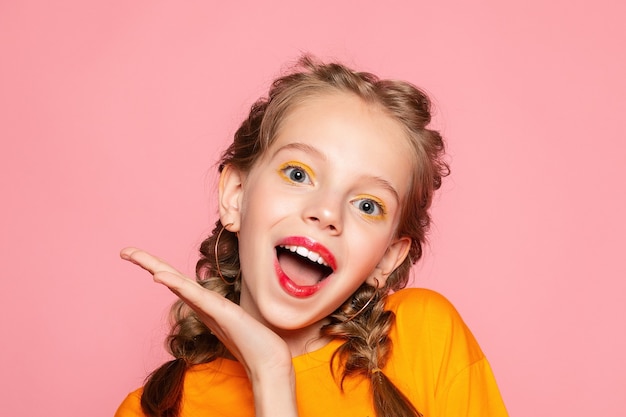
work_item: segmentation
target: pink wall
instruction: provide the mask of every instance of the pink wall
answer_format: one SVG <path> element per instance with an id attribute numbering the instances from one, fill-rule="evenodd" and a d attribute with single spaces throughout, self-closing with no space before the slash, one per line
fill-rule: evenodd
<path id="1" fill-rule="evenodd" d="M 337 58 L 383 75 L 409 79 L 431 91 L 438 104 L 437 124 L 448 139 L 453 171 L 436 206 L 431 252 L 416 273 L 416 283 L 445 293 L 461 311 L 491 360 L 511 415 L 618 416 L 626 410 L 626 271 L 623 254 L 626 232 L 626 129 L 624 119 L 626 88 L 624 9 L 617 1 L 527 1 L 512 5 L 489 0 L 471 5 L 447 0 L 370 3 L 323 0 L 296 7 L 293 2 L 233 2 L 228 6 L 212 1 L 5 1 L 0 4 L 0 45 L 1 227 L 3 282 L 0 299 L 2 339 L 0 353 L 2 415 L 19 416 L 111 415 L 125 394 L 138 385 L 149 370 L 162 360 L 163 319 L 172 295 L 117 258 L 118 249 L 130 243 L 150 250 L 192 272 L 196 247 L 215 218 L 213 163 L 248 106 L 284 64 L 304 51 Z"/>

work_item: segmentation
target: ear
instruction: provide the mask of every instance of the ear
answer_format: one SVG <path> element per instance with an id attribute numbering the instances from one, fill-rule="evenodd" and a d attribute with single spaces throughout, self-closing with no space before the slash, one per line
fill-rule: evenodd
<path id="1" fill-rule="evenodd" d="M 219 183 L 219 210 L 221 223 L 226 226 L 227 230 L 234 232 L 238 232 L 240 228 L 241 204 L 243 193 L 243 177 L 242 173 L 231 165 L 226 165 L 221 172 Z"/>
<path id="2" fill-rule="evenodd" d="M 385 253 L 377 266 L 368 278 L 367 277 L 366 283 L 372 286 L 379 288 L 383 287 L 391 274 L 396 268 L 400 266 L 407 256 L 411 247 L 411 239 L 408 237 L 402 237 L 392 242 Z"/>

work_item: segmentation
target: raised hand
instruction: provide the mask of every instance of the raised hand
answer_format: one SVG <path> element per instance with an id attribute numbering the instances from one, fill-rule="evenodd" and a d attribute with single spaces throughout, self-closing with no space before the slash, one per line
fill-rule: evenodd
<path id="1" fill-rule="evenodd" d="M 134 248 L 124 248 L 120 254 L 121 258 L 137 265 L 152 274 L 154 281 L 167 287 L 196 312 L 198 317 L 224 344 L 231 353 L 246 369 L 254 390 L 256 417 L 266 416 L 287 417 L 297 416 L 294 385 L 295 381 L 290 352 L 286 343 L 275 333 L 256 320 L 239 306 L 216 293 L 202 287 L 194 280 L 185 276 L 164 261 L 144 251 Z"/>

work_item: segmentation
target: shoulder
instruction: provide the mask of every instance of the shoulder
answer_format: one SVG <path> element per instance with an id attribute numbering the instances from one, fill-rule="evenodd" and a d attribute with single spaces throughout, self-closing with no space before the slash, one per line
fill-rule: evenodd
<path id="1" fill-rule="evenodd" d="M 387 308 L 395 313 L 397 317 L 412 320 L 428 316 L 429 320 L 462 321 L 460 316 L 452 304 L 442 295 L 432 290 L 420 288 L 406 288 L 391 294 L 388 298 L 386 305 Z"/>
<path id="2" fill-rule="evenodd" d="M 387 308 L 395 313 L 396 319 L 392 337 L 401 345 L 413 350 L 417 346 L 443 361 L 455 358 L 460 360 L 459 366 L 468 365 L 485 357 L 471 332 L 454 306 L 442 295 L 432 290 L 417 288 L 407 288 L 390 295 L 386 304 Z"/>
<path id="3" fill-rule="evenodd" d="M 141 397 L 143 389 L 141 388 L 133 392 L 132 392 L 126 397 L 117 410 L 114 417 L 144 417 L 141 407 Z"/>
<path id="4" fill-rule="evenodd" d="M 472 416 L 507 416 L 506 411 L 504 407 L 494 378 L 488 363 L 476 340 L 453 305 L 442 295 L 432 290 L 413 288 L 401 290 L 389 296 L 386 305 L 387 309 L 395 313 L 396 320 L 389 334 L 393 343 L 393 351 L 385 370 L 396 385 L 404 389 L 416 404 L 422 404 L 426 415 Z"/>

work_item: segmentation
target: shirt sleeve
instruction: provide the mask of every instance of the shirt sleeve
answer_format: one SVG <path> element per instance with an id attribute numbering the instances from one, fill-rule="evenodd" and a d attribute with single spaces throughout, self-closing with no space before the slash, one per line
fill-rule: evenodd
<path id="1" fill-rule="evenodd" d="M 419 411 L 421 403 L 427 417 L 468 417 L 472 416 L 489 417 L 507 417 L 508 415 L 490 366 L 478 343 L 456 310 L 446 298 L 433 291 L 422 289 L 406 289 L 396 293 L 389 305 L 396 313 L 397 328 L 394 338 L 397 342 L 394 346 L 394 355 L 399 355 L 399 360 L 412 370 L 413 375 L 406 374 L 401 379 L 414 381 L 415 387 L 406 386 L 407 391 L 416 390 L 415 401 Z"/>
<path id="2" fill-rule="evenodd" d="M 440 394 L 438 400 L 440 416 L 458 416 L 507 417 L 508 415 L 502 399 L 490 366 L 486 357 L 464 369 L 454 377 Z"/>

